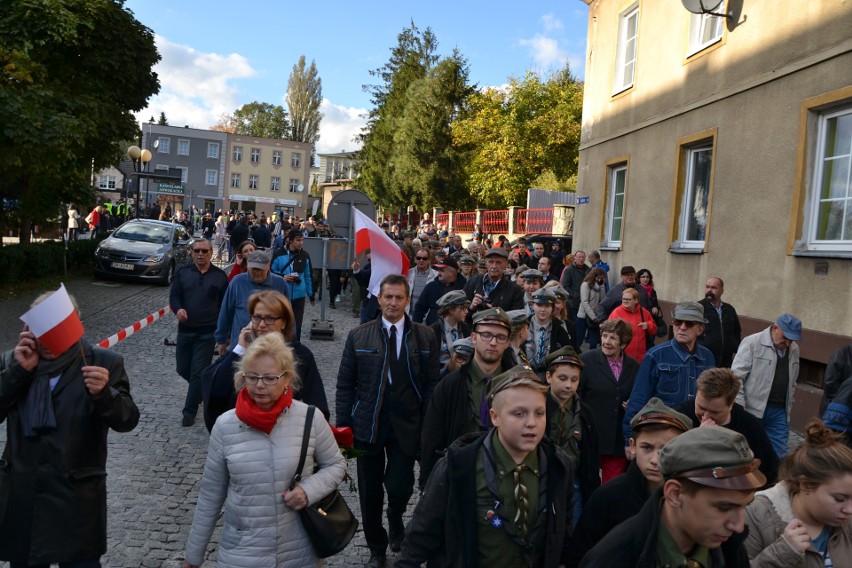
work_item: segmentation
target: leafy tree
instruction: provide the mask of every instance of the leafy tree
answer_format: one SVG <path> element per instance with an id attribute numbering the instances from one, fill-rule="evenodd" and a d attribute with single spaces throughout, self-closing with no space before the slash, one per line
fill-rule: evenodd
<path id="1" fill-rule="evenodd" d="M 227 123 L 232 123 L 235 134 L 275 139 L 287 139 L 290 133 L 290 128 L 286 112 L 282 106 L 259 102 L 255 101 L 244 105 L 235 111 L 231 117 L 224 117 Z"/>
<path id="2" fill-rule="evenodd" d="M 0 197 L 19 200 L 20 234 L 23 241 L 28 240 L 30 223 L 54 216 L 71 200 L 86 206 L 94 201 L 91 172 L 118 161 L 124 151 L 118 141 L 136 138 L 138 125 L 133 113 L 145 107 L 149 97 L 159 91 L 159 82 L 152 68 L 160 59 L 151 30 L 137 21 L 121 0 L 3 0 L 0 10 L 0 125 Z"/>
<path id="3" fill-rule="evenodd" d="M 159 125 L 169 125 L 165 112 L 161 112 L 159 119 L 157 123 Z"/>
<path id="4" fill-rule="evenodd" d="M 306 70 L 306 62 L 304 54 L 293 68 L 289 79 L 286 100 L 291 119 L 292 127 L 291 140 L 310 143 L 313 147 L 319 138 L 319 126 L 323 115 L 319 110 L 322 99 L 322 82 L 318 75 L 315 60 Z"/>
<path id="5" fill-rule="evenodd" d="M 233 116 L 225 113 L 223 113 L 219 118 L 217 123 L 209 127 L 209 130 L 231 133 L 234 133 L 236 129 L 236 121 Z"/>

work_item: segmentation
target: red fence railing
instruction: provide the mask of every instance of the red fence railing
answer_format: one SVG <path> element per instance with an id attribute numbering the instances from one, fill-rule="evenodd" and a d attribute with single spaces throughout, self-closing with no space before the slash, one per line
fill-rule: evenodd
<path id="1" fill-rule="evenodd" d="M 521 209 L 517 211 L 516 232 L 521 233 L 552 233 L 553 223 L 553 208 L 547 208 L 545 209 Z"/>
<path id="2" fill-rule="evenodd" d="M 485 233 L 494 234 L 508 233 L 509 229 L 509 225 L 508 210 L 491 210 L 482 212 L 482 229 Z"/>
<path id="3" fill-rule="evenodd" d="M 454 213 L 453 228 L 455 232 L 466 232 L 468 233 L 473 232 L 476 221 L 476 212 L 463 212 L 459 213 Z"/>
<path id="4" fill-rule="evenodd" d="M 446 227 L 449 223 L 449 213 L 443 213 L 445 214 L 440 214 L 435 216 L 435 221 L 436 225 L 441 224 Z"/>

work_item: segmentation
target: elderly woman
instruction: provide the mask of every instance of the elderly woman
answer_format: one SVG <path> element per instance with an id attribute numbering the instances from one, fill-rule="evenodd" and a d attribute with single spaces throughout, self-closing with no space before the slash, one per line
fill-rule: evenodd
<path id="1" fill-rule="evenodd" d="M 601 348 L 582 353 L 580 357 L 585 365 L 582 372 L 579 389 L 580 399 L 592 409 L 598 432 L 603 483 L 625 472 L 628 462 L 625 454 L 622 424 L 627 401 L 631 393 L 639 365 L 638 361 L 625 354 L 624 349 L 633 339 L 633 330 L 630 324 L 620 319 L 603 321 L 600 326 L 601 338 Z"/>
<path id="2" fill-rule="evenodd" d="M 236 368 L 249 346 L 256 338 L 271 334 L 281 335 L 292 349 L 296 360 L 296 372 L 301 379 L 302 387 L 296 395 L 296 399 L 317 407 L 328 420 L 329 414 L 329 407 L 320 375 L 312 352 L 305 346 L 293 338 L 294 315 L 289 300 L 280 292 L 269 290 L 253 293 L 249 298 L 247 308 L 250 315 L 249 323 L 241 330 L 237 345 L 202 372 L 202 393 L 205 425 L 210 432 L 218 417 L 235 406 L 237 393 L 232 380 Z"/>
<path id="3" fill-rule="evenodd" d="M 299 518 L 298 511 L 330 494 L 345 477 L 345 463 L 326 419 L 319 413 L 314 412 L 308 449 L 303 471 L 297 472 L 308 406 L 292 398 L 299 383 L 292 350 L 287 346 L 281 333 L 269 333 L 255 340 L 245 354 L 234 377 L 234 384 L 238 392 L 236 407 L 223 415 L 213 428 L 195 514 L 188 538 L 183 568 L 195 568 L 202 564 L 208 544 L 223 506 L 224 514 L 222 534 L 218 549 L 218 567 L 267 566 L 321 566 Z M 290 483 L 298 472 L 303 477 L 291 491 Z"/>
<path id="4" fill-rule="evenodd" d="M 615 308 L 608 319 L 623 319 L 633 326 L 633 337 L 626 349 L 626 353 L 641 363 L 647 350 L 646 334 L 655 335 L 657 330 L 657 326 L 650 312 L 641 306 L 639 292 L 633 288 L 625 288 L 622 292 L 621 305 Z"/>

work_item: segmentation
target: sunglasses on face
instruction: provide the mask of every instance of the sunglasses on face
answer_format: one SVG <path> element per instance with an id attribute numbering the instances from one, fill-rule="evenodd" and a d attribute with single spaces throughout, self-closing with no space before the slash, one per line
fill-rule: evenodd
<path id="1" fill-rule="evenodd" d="M 699 322 L 687 321 L 677 320 L 673 320 L 673 326 L 676 328 L 680 328 L 678 327 L 684 326 L 690 329 L 694 327 Z"/>

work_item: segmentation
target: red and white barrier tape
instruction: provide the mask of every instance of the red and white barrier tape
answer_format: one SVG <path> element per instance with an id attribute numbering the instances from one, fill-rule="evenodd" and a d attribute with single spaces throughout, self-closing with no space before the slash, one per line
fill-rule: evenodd
<path id="1" fill-rule="evenodd" d="M 171 312 L 171 308 L 167 306 L 139 321 L 98 343 L 99 347 L 110 348 L 138 331 Z"/>

